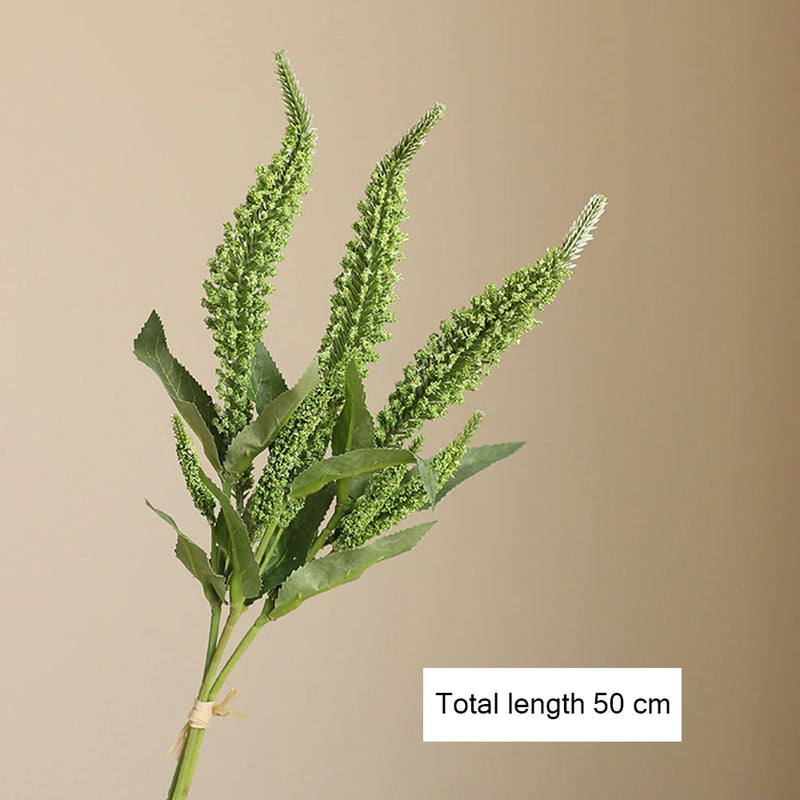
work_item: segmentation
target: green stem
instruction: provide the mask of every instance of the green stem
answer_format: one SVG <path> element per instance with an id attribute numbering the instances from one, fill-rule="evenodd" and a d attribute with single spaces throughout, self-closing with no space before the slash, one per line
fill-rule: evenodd
<path id="1" fill-rule="evenodd" d="M 244 611 L 243 605 L 232 605 L 216 649 L 210 661 L 203 680 L 198 697 L 202 701 L 208 701 L 212 699 L 209 695 L 209 691 L 214 679 L 214 675 L 220 664 L 225 649 L 230 640 L 235 626 Z"/>
<path id="2" fill-rule="evenodd" d="M 262 567 L 267 564 L 277 543 L 280 533 L 274 535 L 278 520 L 276 519 L 268 528 L 265 532 L 259 544 L 255 554 L 255 559 L 257 564 Z"/>
<path id="3" fill-rule="evenodd" d="M 211 606 L 211 616 L 206 658 L 203 674 L 203 678 L 208 673 L 209 667 L 215 651 L 217 647 L 219 631 L 219 626 L 221 615 L 221 604 L 215 604 Z"/>
<path id="4" fill-rule="evenodd" d="M 345 511 L 345 507 L 337 502 L 337 506 L 330 520 L 315 541 L 310 549 L 306 558 L 306 562 L 311 562 L 321 548 L 326 544 L 327 540 L 333 532 L 338 524 Z"/>
<path id="5" fill-rule="evenodd" d="M 203 680 L 208 673 L 210 663 L 218 644 L 219 626 L 222 608 L 221 604 L 211 604 L 211 614 L 206 657 L 203 673 Z M 184 743 L 176 765 L 168 795 L 169 798 L 173 797 L 174 789 L 187 749 Z M 197 746 L 199 751 L 199 742 Z"/>
<path id="6" fill-rule="evenodd" d="M 268 616 L 274 605 L 269 599 L 265 603 L 264 608 L 248 630 L 231 655 L 225 664 L 211 687 L 209 691 L 209 700 L 215 699 L 224 684 L 230 673 L 244 653 L 248 648 L 262 627 L 263 627 L 270 621 Z"/>
<path id="7" fill-rule="evenodd" d="M 205 732 L 204 729 L 189 727 L 179 763 L 167 800 L 182 800 L 188 796 L 192 777 L 197 763 L 201 743 Z"/>
<path id="8" fill-rule="evenodd" d="M 198 756 L 204 733 L 203 729 L 189 727 L 167 800 L 180 800 L 187 797 Z M 214 681 L 214 677 L 222 659 L 224 651 L 231 638 L 234 628 L 244 609 L 243 605 L 232 603 L 226 622 L 213 653 L 207 660 L 202 682 L 198 695 L 200 701 L 208 702 L 214 698 L 209 694 Z"/>

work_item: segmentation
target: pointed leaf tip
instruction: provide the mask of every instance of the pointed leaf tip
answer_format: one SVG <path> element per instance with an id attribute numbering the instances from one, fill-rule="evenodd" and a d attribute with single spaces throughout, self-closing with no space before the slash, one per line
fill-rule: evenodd
<path id="1" fill-rule="evenodd" d="M 280 394 L 263 409 L 256 419 L 243 428 L 234 438 L 228 449 L 223 466 L 231 474 L 243 474 L 250 466 L 253 460 L 271 444 L 280 429 L 289 419 L 301 402 L 317 386 L 321 377 L 316 357 L 294 387 Z"/>
<path id="2" fill-rule="evenodd" d="M 354 549 L 335 552 L 309 562 L 289 575 L 278 592 L 275 605 L 269 616 L 274 620 L 295 609 L 307 599 L 358 578 L 370 567 L 379 562 L 406 552 L 415 546 L 436 522 L 431 521 L 376 539 L 370 543 Z"/>
<path id="3" fill-rule="evenodd" d="M 153 310 L 134 341 L 134 355 L 158 376 L 181 415 L 201 441 L 205 453 L 215 470 L 220 470 L 220 461 L 219 454 L 224 446 L 216 430 L 217 413 L 212 399 L 201 385 L 173 355 L 169 350 L 163 324 L 157 312 Z"/>
<path id="4" fill-rule="evenodd" d="M 374 448 L 375 444 L 374 431 L 374 420 L 366 405 L 366 393 L 361 379 L 356 361 L 351 359 L 346 368 L 345 375 L 345 399 L 343 407 L 332 434 L 332 455 L 339 455 L 350 450 Z"/>
<path id="5" fill-rule="evenodd" d="M 263 342 L 259 341 L 255 345 L 255 352 L 251 364 L 250 382 L 247 389 L 249 398 L 254 402 L 257 415 L 261 413 L 268 404 L 289 388 L 277 365 Z"/>
<path id="6" fill-rule="evenodd" d="M 217 605 L 225 601 L 226 589 L 226 583 L 224 577 L 214 572 L 210 564 L 208 556 L 204 550 L 180 530 L 172 517 L 154 506 L 146 498 L 145 503 L 155 514 L 172 527 L 178 537 L 175 549 L 175 555 L 192 575 L 199 581 L 210 604 Z"/>
<path id="7" fill-rule="evenodd" d="M 439 486 L 439 479 L 435 469 L 429 461 L 415 454 L 418 472 L 423 484 L 423 486 L 431 509 L 435 508 Z"/>
<path id="8" fill-rule="evenodd" d="M 512 455 L 523 446 L 526 442 L 513 442 L 490 445 L 485 445 L 468 448 L 460 463 L 451 477 L 441 488 L 438 494 L 439 501 L 459 484 L 496 463 Z"/>

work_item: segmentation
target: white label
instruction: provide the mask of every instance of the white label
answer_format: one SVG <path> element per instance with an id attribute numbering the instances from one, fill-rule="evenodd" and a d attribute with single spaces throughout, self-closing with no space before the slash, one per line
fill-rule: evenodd
<path id="1" fill-rule="evenodd" d="M 678 668 L 424 668 L 423 673 L 423 742 L 682 742 L 682 670 Z"/>

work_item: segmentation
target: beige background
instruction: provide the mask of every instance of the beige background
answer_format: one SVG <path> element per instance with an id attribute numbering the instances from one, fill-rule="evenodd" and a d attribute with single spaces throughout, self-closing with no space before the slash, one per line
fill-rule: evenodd
<path id="1" fill-rule="evenodd" d="M 206 739 L 192 797 L 463 798 L 787 798 L 797 794 L 797 503 L 798 91 L 796 2 L 339 2 L 95 2 L 5 3 L 0 48 L 2 87 L 1 168 L 3 601 L 1 795 L 12 798 L 163 798 L 174 762 L 164 754 L 192 701 L 204 644 L 206 613 L 200 592 L 172 555 L 172 536 L 144 507 L 145 495 L 202 537 L 178 477 L 169 435 L 170 406 L 157 382 L 131 355 L 131 340 L 153 305 L 163 314 L 174 352 L 209 385 L 214 365 L 199 303 L 205 263 L 258 162 L 269 158 L 282 134 L 282 108 L 272 73 L 272 50 L 286 47 L 310 99 L 320 132 L 313 189 L 280 272 L 268 343 L 290 377 L 297 377 L 317 345 L 354 207 L 375 159 L 436 99 L 448 103 L 448 114 L 411 170 L 409 234 L 394 337 L 368 385 L 372 406 L 380 406 L 402 365 L 449 308 L 555 244 L 591 192 L 606 192 L 610 208 L 573 281 L 470 403 L 430 431 L 431 449 L 476 406 L 489 412 L 478 441 L 528 440 L 527 448 L 440 505 L 438 525 L 418 550 L 305 607 L 266 631 L 233 677 L 249 719 L 216 721 Z M 427 666 L 683 666 L 683 744 L 422 745 L 421 668 Z"/>

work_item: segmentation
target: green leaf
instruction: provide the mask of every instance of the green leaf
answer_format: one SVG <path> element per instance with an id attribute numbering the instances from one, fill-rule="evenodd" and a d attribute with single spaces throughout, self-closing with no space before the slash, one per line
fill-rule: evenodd
<path id="1" fill-rule="evenodd" d="M 175 550 L 175 554 L 188 570 L 200 583 L 207 599 L 213 606 L 224 602 L 226 593 L 226 583 L 224 577 L 215 573 L 211 567 L 208 556 L 202 548 L 181 532 L 173 518 L 146 500 L 147 506 L 163 520 L 169 524 L 177 534 L 177 542 Z"/>
<path id="2" fill-rule="evenodd" d="M 271 355 L 263 343 L 259 341 L 255 343 L 255 352 L 251 364 L 250 382 L 248 386 L 248 398 L 255 404 L 256 414 L 261 414 L 268 404 L 288 389 L 286 382 Z"/>
<path id="3" fill-rule="evenodd" d="M 228 569 L 231 563 L 230 554 L 230 536 L 224 514 L 220 509 L 212 529 L 212 550 L 211 561 L 216 570 L 222 574 L 228 574 Z"/>
<path id="4" fill-rule="evenodd" d="M 224 469 L 231 474 L 240 475 L 248 469 L 256 457 L 266 449 L 300 403 L 319 382 L 320 374 L 316 357 L 298 382 L 292 389 L 285 391 L 266 406 L 257 418 L 240 431 L 233 439 L 226 454 Z"/>
<path id="5" fill-rule="evenodd" d="M 439 500 L 459 484 L 497 462 L 510 456 L 522 447 L 526 442 L 515 442 L 481 446 L 468 448 L 458 467 L 450 478 L 441 489 L 438 494 Z"/>
<path id="6" fill-rule="evenodd" d="M 332 451 L 334 456 L 353 450 L 375 448 L 374 420 L 366 405 L 366 395 L 357 364 L 355 360 L 350 360 L 345 372 L 345 399 L 343 407 L 332 434 Z M 364 492 L 370 480 L 368 474 L 344 479 L 338 482 L 338 491 L 340 502 L 348 502 L 347 498 L 355 498 Z"/>
<path id="7" fill-rule="evenodd" d="M 134 353 L 138 359 L 151 368 L 161 380 L 177 409 L 198 437 L 209 461 L 217 472 L 221 470 L 219 453 L 224 449 L 216 427 L 217 413 L 212 399 L 191 374 L 172 355 L 168 348 L 163 325 L 157 313 L 153 311 L 134 342 Z"/>
<path id="8" fill-rule="evenodd" d="M 281 535 L 268 564 L 262 573 L 262 594 L 279 585 L 295 570 L 304 564 L 309 551 L 320 525 L 324 519 L 335 493 L 335 487 L 330 483 L 318 492 L 308 497 L 303 507 Z"/>
<path id="9" fill-rule="evenodd" d="M 351 450 L 375 448 L 374 421 L 366 405 L 366 395 L 356 362 L 352 359 L 348 364 L 345 375 L 345 402 L 332 434 L 332 450 L 334 455 L 339 455 Z"/>
<path id="10" fill-rule="evenodd" d="M 408 450 L 385 448 L 374 448 L 372 449 L 353 450 L 318 462 L 297 476 L 290 489 L 290 499 L 298 499 L 319 490 L 328 482 L 376 471 L 391 466 L 416 462 L 416 455 Z"/>
<path id="11" fill-rule="evenodd" d="M 200 476 L 204 484 L 219 501 L 226 525 L 229 538 L 229 554 L 233 567 L 231 582 L 231 601 L 234 602 L 234 580 L 238 583 L 244 599 L 257 596 L 261 587 L 259 571 L 251 545 L 247 527 L 225 493 L 201 471 Z"/>
<path id="12" fill-rule="evenodd" d="M 435 522 L 427 522 L 372 541 L 368 544 L 354 549 L 335 552 L 310 562 L 291 574 L 279 589 L 274 608 L 270 614 L 270 619 L 276 619 L 295 609 L 308 598 L 360 577 L 366 569 L 378 562 L 406 552 L 416 545 Z"/>
<path id="13" fill-rule="evenodd" d="M 435 469 L 429 461 L 415 454 L 418 473 L 422 481 L 431 508 L 435 507 L 437 498 L 439 479 Z"/>

